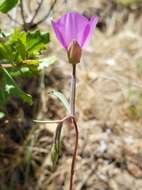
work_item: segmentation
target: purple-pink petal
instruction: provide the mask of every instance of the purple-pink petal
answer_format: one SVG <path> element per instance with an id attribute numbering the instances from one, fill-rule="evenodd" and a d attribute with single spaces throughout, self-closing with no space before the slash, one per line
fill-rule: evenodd
<path id="1" fill-rule="evenodd" d="M 82 37 L 83 40 L 82 43 L 81 47 L 85 47 L 88 43 L 90 39 L 94 29 L 95 29 L 99 19 L 97 16 L 93 16 L 90 20 L 88 25 L 89 25 L 87 30 L 87 25 L 86 28 Z"/>
<path id="2" fill-rule="evenodd" d="M 57 39 L 58 39 L 65 49 L 67 49 L 67 45 L 64 39 L 64 35 L 63 34 L 60 30 L 60 28 L 57 22 L 56 24 L 54 21 L 52 21 L 52 25 L 54 29 L 54 31 L 56 35 Z"/>
<path id="3" fill-rule="evenodd" d="M 75 12 L 70 12 L 72 13 L 68 13 L 63 16 L 58 20 L 56 22 L 52 22 L 53 27 L 57 37 L 60 42 L 65 49 L 68 49 L 69 46 L 72 41 L 75 40 L 79 43 L 80 47 L 84 47 L 87 43 L 89 40 L 93 30 L 96 26 L 98 19 L 98 17 L 92 17 L 91 20 L 89 20 L 85 17 Z"/>

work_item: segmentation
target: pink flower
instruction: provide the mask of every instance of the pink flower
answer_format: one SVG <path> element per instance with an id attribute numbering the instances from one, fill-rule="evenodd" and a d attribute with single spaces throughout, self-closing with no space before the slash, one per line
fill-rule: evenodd
<path id="1" fill-rule="evenodd" d="M 64 48 L 68 51 L 69 47 L 73 41 L 76 41 L 79 45 L 82 48 L 86 46 L 93 32 L 94 27 L 95 28 L 98 21 L 98 17 L 97 16 L 93 16 L 89 21 L 87 18 L 76 12 L 72 12 L 68 13 L 63 16 L 56 21 L 52 21 L 52 25 L 56 35 L 58 39 Z"/>

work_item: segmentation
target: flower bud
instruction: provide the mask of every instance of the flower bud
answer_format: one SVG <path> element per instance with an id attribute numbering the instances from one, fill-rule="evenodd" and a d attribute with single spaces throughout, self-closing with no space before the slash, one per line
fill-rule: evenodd
<path id="1" fill-rule="evenodd" d="M 76 64 L 80 62 L 80 61 L 82 50 L 80 46 L 77 41 L 72 41 L 69 47 L 67 52 L 69 61 L 69 63 L 74 64 Z"/>

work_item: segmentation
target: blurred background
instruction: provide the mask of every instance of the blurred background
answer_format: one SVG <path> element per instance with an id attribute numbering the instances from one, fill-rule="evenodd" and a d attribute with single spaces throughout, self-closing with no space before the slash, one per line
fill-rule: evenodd
<path id="1" fill-rule="evenodd" d="M 76 109 L 79 128 L 79 146 L 75 174 L 75 190 L 142 190 L 142 81 L 142 0 L 55 0 L 51 1 L 47 0 L 22 0 L 17 6 L 7 13 L 0 13 L 0 31 L 4 31 L 8 34 L 18 28 L 24 31 L 31 31 L 39 29 L 43 32 L 48 32 L 50 37 L 50 41 L 39 57 L 45 58 L 54 56 L 54 60 L 55 64 L 51 65 L 32 77 L 24 76 L 16 80 L 17 84 L 26 92 L 32 95 L 33 99 L 32 107 L 15 96 L 9 99 L 1 110 L 0 115 L 0 190 L 67 190 L 69 185 L 70 167 L 74 143 L 74 131 L 66 124 L 62 134 L 62 153 L 59 159 L 57 167 L 53 170 L 52 166 L 50 153 L 53 141 L 53 137 L 56 128 L 56 124 L 34 124 L 33 119 L 60 119 L 65 115 L 65 111 L 62 105 L 55 97 L 48 95 L 48 91 L 57 90 L 69 97 L 70 93 L 70 80 L 71 66 L 68 62 L 65 50 L 61 47 L 54 34 L 51 25 L 51 21 L 58 18 L 65 13 L 69 11 L 77 11 L 88 17 L 95 15 L 100 16 L 100 21 L 92 37 L 88 47 L 84 49 L 81 63 L 77 65 L 77 88 Z"/>

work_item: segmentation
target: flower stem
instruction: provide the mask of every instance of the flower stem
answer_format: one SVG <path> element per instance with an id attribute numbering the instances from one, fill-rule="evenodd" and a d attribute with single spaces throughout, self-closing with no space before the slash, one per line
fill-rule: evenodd
<path id="1" fill-rule="evenodd" d="M 73 190 L 73 183 L 74 171 L 76 159 L 78 145 L 78 141 L 79 135 L 77 123 L 75 117 L 75 104 L 76 88 L 76 64 L 72 64 L 72 71 L 71 86 L 71 95 L 70 102 L 71 114 L 73 117 L 71 118 L 71 122 L 73 123 L 75 130 L 75 145 L 72 159 L 71 168 L 70 179 L 70 183 L 69 190 Z"/>
<path id="2" fill-rule="evenodd" d="M 76 88 L 76 64 L 72 64 L 72 72 L 71 87 L 71 97 L 70 99 L 71 113 L 74 117 L 75 115 L 75 102 Z"/>
<path id="3" fill-rule="evenodd" d="M 75 146 L 72 160 L 71 169 L 70 181 L 70 185 L 69 190 L 73 190 L 73 183 L 74 171 L 76 159 L 77 154 L 78 142 L 79 135 L 78 128 L 75 118 L 72 118 L 71 120 L 74 126 L 76 135 L 75 144 Z"/>

